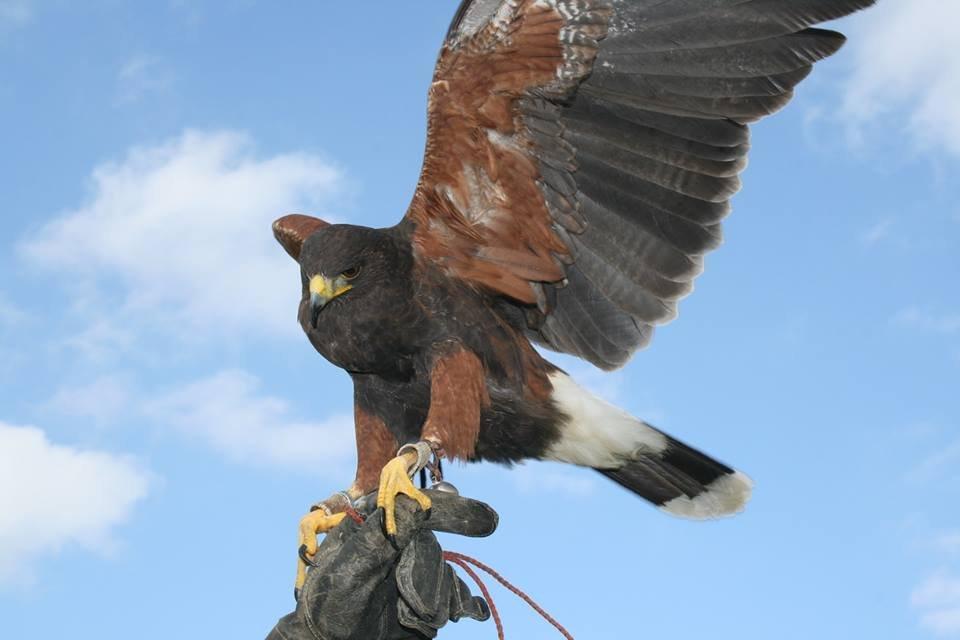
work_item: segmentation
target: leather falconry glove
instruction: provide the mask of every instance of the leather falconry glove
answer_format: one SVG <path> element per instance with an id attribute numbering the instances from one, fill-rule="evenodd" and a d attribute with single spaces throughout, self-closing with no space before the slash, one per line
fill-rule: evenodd
<path id="1" fill-rule="evenodd" d="M 445 561 L 434 530 L 473 537 L 489 536 L 497 528 L 498 516 L 489 505 L 448 493 L 427 490 L 434 506 L 429 514 L 417 508 L 415 502 L 404 497 L 398 500 L 396 513 L 398 532 L 393 544 L 384 534 L 383 510 L 373 511 L 362 525 L 348 518 L 327 534 L 314 557 L 295 611 L 281 619 L 266 640 L 419 640 L 435 637 L 446 622 L 469 618 L 482 621 L 489 619 L 490 612 L 486 602 L 480 597 L 472 596 L 468 587 Z"/>

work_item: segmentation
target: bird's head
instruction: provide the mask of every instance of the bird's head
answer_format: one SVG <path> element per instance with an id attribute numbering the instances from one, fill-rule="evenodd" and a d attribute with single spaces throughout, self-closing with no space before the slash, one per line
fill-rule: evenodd
<path id="1" fill-rule="evenodd" d="M 400 292 L 395 289 L 404 268 L 404 260 L 393 237 L 381 230 L 345 224 L 329 224 L 317 219 L 304 216 L 287 216 L 274 223 L 274 234 L 289 254 L 300 264 L 303 289 L 303 298 L 301 302 L 300 320 L 305 330 L 317 330 L 322 322 L 322 313 L 340 315 L 358 311 L 367 304 L 389 307 L 390 300 Z"/>
<path id="2" fill-rule="evenodd" d="M 380 230 L 350 225 L 330 225 L 313 233 L 305 240 L 299 260 L 305 289 L 305 295 L 309 295 L 310 324 L 315 329 L 321 312 L 335 301 L 339 301 L 344 308 L 360 298 L 379 297 L 391 290 L 399 266 L 399 258 L 395 243 L 390 236 Z"/>

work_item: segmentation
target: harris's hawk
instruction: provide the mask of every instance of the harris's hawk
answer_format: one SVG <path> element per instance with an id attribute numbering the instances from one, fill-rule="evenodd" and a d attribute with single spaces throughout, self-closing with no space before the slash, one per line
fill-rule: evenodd
<path id="1" fill-rule="evenodd" d="M 428 509 L 430 502 L 409 479 L 431 456 L 508 463 L 531 459 L 556 460 L 595 469 L 669 513 L 696 519 L 739 512 L 751 494 L 749 478 L 594 396 L 541 356 L 534 344 L 579 357 L 605 370 L 619 367 L 650 341 L 654 326 L 668 322 L 702 270 L 705 254 L 716 247 L 749 151 L 748 124 L 782 108 L 814 63 L 835 53 L 845 41 L 840 33 L 810 27 L 869 6 L 874 0 L 463 0 L 444 41 L 430 90 L 427 145 L 420 182 L 404 219 L 391 228 L 371 229 L 291 214 L 274 222 L 274 235 L 301 267 L 300 323 L 317 352 L 348 372 L 354 383 L 358 467 L 353 484 L 301 521 L 302 549 L 309 555 L 316 549 L 316 534 L 338 523 L 346 503 L 376 490 L 391 534 L 395 496 L 403 492 Z"/>

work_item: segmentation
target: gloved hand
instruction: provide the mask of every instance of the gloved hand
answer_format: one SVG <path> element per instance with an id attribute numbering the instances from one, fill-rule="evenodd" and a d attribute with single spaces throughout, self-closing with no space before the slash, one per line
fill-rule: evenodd
<path id="1" fill-rule="evenodd" d="M 403 496 L 397 502 L 398 533 L 393 543 L 385 536 L 382 510 L 373 511 L 362 525 L 348 518 L 327 534 L 314 557 L 314 567 L 309 571 L 295 611 L 281 619 L 266 640 L 399 640 L 433 638 L 446 623 L 466 617 L 483 621 L 490 617 L 489 607 L 482 598 L 472 596 L 469 589 L 442 558 L 442 551 L 433 530 L 475 537 L 489 536 L 497 528 L 498 516 L 488 505 L 448 493 L 428 490 L 433 506 L 429 516 Z"/>

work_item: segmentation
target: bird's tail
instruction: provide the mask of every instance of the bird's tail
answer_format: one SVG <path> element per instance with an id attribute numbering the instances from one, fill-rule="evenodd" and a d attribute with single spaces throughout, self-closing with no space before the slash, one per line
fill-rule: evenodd
<path id="1" fill-rule="evenodd" d="M 667 442 L 666 448 L 658 453 L 641 454 L 617 468 L 596 469 L 607 477 L 649 501 L 665 512 L 685 518 L 702 519 L 721 517 L 742 511 L 751 494 L 752 482 L 748 476 L 673 438 L 664 434 Z"/>
<path id="2" fill-rule="evenodd" d="M 546 457 L 593 468 L 672 515 L 696 519 L 717 518 L 742 511 L 751 494 L 752 483 L 748 476 L 679 441 L 597 397 L 576 383 L 564 373 L 557 371 L 550 376 L 553 387 L 553 400 L 567 418 L 561 427 L 558 441 L 552 445 Z"/>

